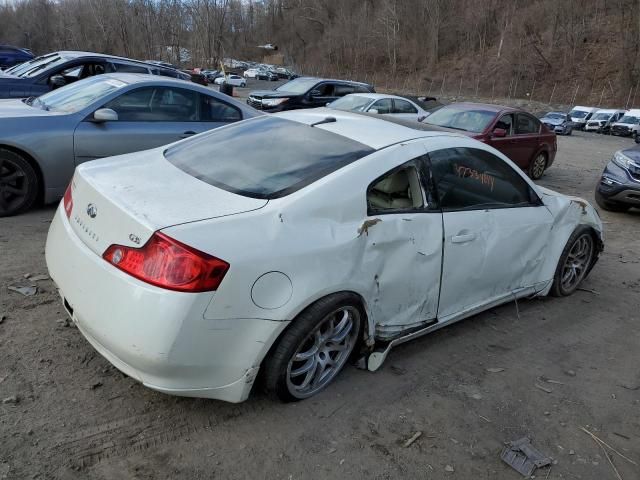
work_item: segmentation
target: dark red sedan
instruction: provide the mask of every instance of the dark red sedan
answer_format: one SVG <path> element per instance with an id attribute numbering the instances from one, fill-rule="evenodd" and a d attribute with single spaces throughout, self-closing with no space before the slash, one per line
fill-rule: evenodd
<path id="1" fill-rule="evenodd" d="M 557 149 L 556 135 L 536 118 L 530 114 L 520 109 L 490 104 L 466 103 L 455 103 L 443 107 L 429 115 L 424 121 L 425 123 L 458 131 L 490 145 L 502 152 L 521 168 L 526 171 L 531 178 L 535 180 L 539 179 L 547 168 L 553 163 Z"/>

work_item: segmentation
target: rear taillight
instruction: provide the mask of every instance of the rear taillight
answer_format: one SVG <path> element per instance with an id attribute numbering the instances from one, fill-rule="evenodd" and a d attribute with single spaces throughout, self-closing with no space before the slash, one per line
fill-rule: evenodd
<path id="1" fill-rule="evenodd" d="M 64 194 L 63 199 L 63 204 L 67 218 L 69 219 L 70 218 L 73 207 L 72 189 L 73 179 L 69 184 Z"/>
<path id="2" fill-rule="evenodd" d="M 229 268 L 229 264 L 219 259 L 183 244 L 161 233 L 155 232 L 145 245 L 139 248 L 135 248 L 119 245 L 112 245 L 103 253 L 103 258 L 117 268 L 143 281 L 156 286 L 172 290 L 187 292 L 200 292 L 216 290 L 222 281 Z"/>

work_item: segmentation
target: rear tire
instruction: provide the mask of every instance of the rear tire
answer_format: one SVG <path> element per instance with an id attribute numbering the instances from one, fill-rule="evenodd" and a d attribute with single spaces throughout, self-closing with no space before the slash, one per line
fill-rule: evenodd
<path id="1" fill-rule="evenodd" d="M 577 227 L 569 238 L 561 254 L 555 273 L 550 294 L 557 297 L 572 295 L 587 275 L 591 267 L 596 250 L 596 241 L 589 227 L 582 225 Z"/>
<path id="2" fill-rule="evenodd" d="M 21 154 L 0 147 L 0 217 L 5 217 L 21 213 L 31 208 L 37 199 L 39 188 L 39 184 L 38 177 L 34 169 L 31 165 Z"/>
<path id="3" fill-rule="evenodd" d="M 546 169 L 547 161 L 546 155 L 542 152 L 538 154 L 530 164 L 528 170 L 528 174 L 532 180 L 536 180 L 540 179 L 543 175 Z"/>
<path id="4" fill-rule="evenodd" d="M 365 317 L 359 297 L 351 293 L 344 292 L 331 295 L 317 301 L 301 313 L 292 323 L 273 347 L 264 365 L 264 382 L 266 390 L 285 402 L 299 401 L 313 396 L 328 386 L 338 375 L 355 349 L 360 340 L 362 327 Z"/>
<path id="5" fill-rule="evenodd" d="M 595 199 L 598 206 L 605 210 L 615 212 L 624 212 L 628 211 L 631 207 L 620 203 L 608 201 L 597 191 L 595 193 Z"/>

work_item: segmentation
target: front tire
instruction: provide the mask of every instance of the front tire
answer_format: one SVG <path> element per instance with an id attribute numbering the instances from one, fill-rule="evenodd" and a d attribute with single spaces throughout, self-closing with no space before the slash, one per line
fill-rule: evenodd
<path id="1" fill-rule="evenodd" d="M 528 170 L 529 175 L 532 180 L 536 180 L 540 179 L 543 175 L 546 169 L 547 160 L 545 153 L 539 153 L 530 164 Z"/>
<path id="2" fill-rule="evenodd" d="M 299 401 L 313 396 L 329 385 L 336 377 L 344 366 L 359 342 L 364 318 L 359 297 L 351 293 L 337 293 L 319 300 L 306 309 L 295 319 L 276 344 L 265 362 L 264 379 L 266 390 L 285 402 Z"/>
<path id="3" fill-rule="evenodd" d="M 31 208 L 35 202 L 38 194 L 39 186 L 38 177 L 34 169 L 28 161 L 21 155 L 10 150 L 0 148 L 0 217 L 5 217 L 24 212 Z"/>
<path id="4" fill-rule="evenodd" d="M 589 271 L 592 265 L 596 250 L 596 245 L 594 237 L 591 231 L 588 227 L 581 225 L 572 233 L 563 250 L 558 263 L 550 293 L 554 296 L 558 297 L 571 295 L 578 287 Z"/>

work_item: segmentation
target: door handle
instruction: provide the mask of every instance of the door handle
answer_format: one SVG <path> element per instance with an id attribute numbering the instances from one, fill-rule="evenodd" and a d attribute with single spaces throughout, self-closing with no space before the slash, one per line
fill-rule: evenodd
<path id="1" fill-rule="evenodd" d="M 196 134 L 198 132 L 192 131 L 185 131 L 181 136 L 181 138 L 187 138 L 191 136 Z"/>
<path id="2" fill-rule="evenodd" d="M 469 233 L 465 234 L 459 234 L 452 237 L 451 240 L 452 243 L 458 243 L 456 244 L 466 243 L 472 241 L 476 238 L 476 234 L 472 233 Z"/>

